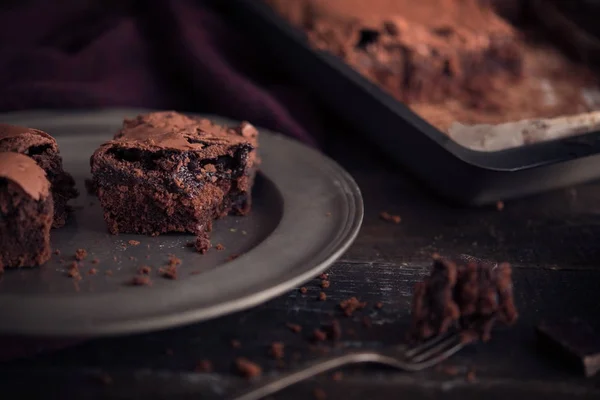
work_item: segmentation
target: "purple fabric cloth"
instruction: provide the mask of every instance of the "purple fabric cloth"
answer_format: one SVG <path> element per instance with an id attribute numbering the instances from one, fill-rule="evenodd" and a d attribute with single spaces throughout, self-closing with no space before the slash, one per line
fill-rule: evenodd
<path id="1" fill-rule="evenodd" d="M 66 0 L 59 2 L 34 0 L 5 7 L 0 14 L 0 111 L 36 108 L 84 108 L 130 106 L 208 112 L 251 122 L 289 135 L 310 144 L 316 144 L 312 134 L 318 125 L 315 114 L 307 95 L 288 83 L 278 72 L 275 64 L 265 59 L 245 32 L 241 32 L 226 16 L 214 10 L 210 1 L 170 0 L 127 1 L 99 1 Z"/>
<path id="2" fill-rule="evenodd" d="M 38 108 L 87 108 L 127 106 L 206 112 L 243 120 L 281 132 L 310 144 L 316 143 L 313 133 L 317 132 L 318 120 L 307 94 L 290 84 L 278 73 L 276 64 L 268 62 L 245 34 L 212 7 L 210 2 L 183 0 L 115 1 L 64 0 L 60 2 L 34 0 L 0 5 L 0 110 L 5 111 Z M 42 340 L 3 337 L 0 346 L 0 362 L 78 343 L 77 340 Z"/>

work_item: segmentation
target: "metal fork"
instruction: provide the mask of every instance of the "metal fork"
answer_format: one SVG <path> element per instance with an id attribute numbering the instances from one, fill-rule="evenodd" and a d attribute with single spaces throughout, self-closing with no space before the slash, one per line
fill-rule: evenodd
<path id="1" fill-rule="evenodd" d="M 420 371 L 438 364 L 451 356 L 468 344 L 458 332 L 450 332 L 435 337 L 415 347 L 409 349 L 405 346 L 394 346 L 379 350 L 366 350 L 352 349 L 318 360 L 292 372 L 269 379 L 262 380 L 248 389 L 233 396 L 230 400 L 258 400 L 311 377 L 335 369 L 352 364 L 369 363 L 375 363 L 410 372 Z"/>

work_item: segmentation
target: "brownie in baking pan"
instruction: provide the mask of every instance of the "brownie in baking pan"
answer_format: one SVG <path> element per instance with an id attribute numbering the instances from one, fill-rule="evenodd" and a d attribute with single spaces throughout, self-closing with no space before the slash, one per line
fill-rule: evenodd
<path id="1" fill-rule="evenodd" d="M 213 220 L 229 214 L 245 215 L 251 210 L 251 191 L 258 162 L 256 153 L 258 132 L 252 125 L 246 122 L 232 128 L 219 126 L 206 119 L 190 117 L 174 112 L 155 112 L 124 121 L 123 127 L 112 140 L 102 145 L 91 157 L 91 166 L 94 184 L 104 212 L 104 218 L 111 233 L 137 233 L 149 235 L 157 235 L 169 232 L 188 232 L 197 235 L 197 251 L 205 252 L 210 246 L 209 236 Z"/>
<path id="2" fill-rule="evenodd" d="M 68 173 L 64 171 L 62 160 L 56 140 L 47 133 L 41 130 L 5 124 L 0 124 L 0 151 L 5 152 L 17 152 L 28 156 L 34 159 L 37 163 L 46 173 L 47 178 L 51 184 L 51 190 L 54 206 L 54 215 L 53 228 L 62 227 L 66 222 L 70 210 L 68 205 L 68 201 L 78 196 L 73 177 Z"/>
<path id="3" fill-rule="evenodd" d="M 600 83 L 594 70 L 569 58 L 539 31 L 533 21 L 525 22 L 520 1 L 478 0 L 377 0 L 366 2 L 359 0 L 265 0 L 279 15 L 304 32 L 312 48 L 334 54 L 362 75 L 403 103 L 422 118 L 446 134 L 455 123 L 471 125 L 484 124 L 499 124 L 507 122 L 574 115 L 600 110 Z"/>
<path id="4" fill-rule="evenodd" d="M 53 220 L 53 197 L 50 190 L 51 185 L 44 170 L 31 158 L 18 153 L 0 152 L 0 270 L 7 268 L 30 267 L 41 265 L 49 259 L 51 254 L 50 245 L 50 231 Z"/>

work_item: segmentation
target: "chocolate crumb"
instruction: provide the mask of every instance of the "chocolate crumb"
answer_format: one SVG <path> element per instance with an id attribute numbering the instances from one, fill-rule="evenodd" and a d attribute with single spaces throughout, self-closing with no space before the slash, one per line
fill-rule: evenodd
<path id="1" fill-rule="evenodd" d="M 326 280 L 322 280 L 321 283 L 321 287 L 324 288 L 329 288 L 330 286 L 330 281 Z"/>
<path id="2" fill-rule="evenodd" d="M 325 273 L 323 273 L 319 275 L 319 279 L 323 280 L 327 280 L 329 279 L 329 275 Z"/>
<path id="3" fill-rule="evenodd" d="M 171 267 L 180 265 L 182 262 L 182 260 L 177 257 L 173 255 L 171 255 L 168 261 L 168 266 Z"/>
<path id="4" fill-rule="evenodd" d="M 74 255 L 74 258 L 79 261 L 80 261 L 86 258 L 88 254 L 86 250 L 79 248 L 81 249 L 77 249 Z"/>
<path id="5" fill-rule="evenodd" d="M 233 339 L 230 343 L 233 348 L 241 348 L 241 342 L 239 340 Z"/>
<path id="6" fill-rule="evenodd" d="M 185 246 L 188 247 L 195 247 L 195 242 L 187 242 Z"/>
<path id="7" fill-rule="evenodd" d="M 219 243 L 215 246 L 215 248 L 218 252 L 219 251 L 225 250 L 225 246 L 223 244 Z"/>
<path id="8" fill-rule="evenodd" d="M 319 388 L 315 388 L 313 392 L 314 398 L 317 400 L 324 400 L 328 397 L 327 396 L 324 390 Z"/>
<path id="9" fill-rule="evenodd" d="M 301 326 L 297 324 L 287 323 L 286 325 L 292 332 L 297 333 L 301 332 L 302 328 Z"/>
<path id="10" fill-rule="evenodd" d="M 136 275 L 126 283 L 131 286 L 150 286 L 153 284 L 148 276 L 140 275 Z"/>
<path id="11" fill-rule="evenodd" d="M 99 264 L 99 260 L 96 258 L 95 258 L 90 262 L 95 265 L 98 264 Z"/>
<path id="12" fill-rule="evenodd" d="M 228 262 L 232 261 L 236 259 L 241 255 L 238 254 L 234 254 L 227 257 L 225 261 Z"/>
<path id="13" fill-rule="evenodd" d="M 211 361 L 207 360 L 202 360 L 196 365 L 195 370 L 195 372 L 202 373 L 209 373 L 213 371 L 213 366 Z"/>
<path id="14" fill-rule="evenodd" d="M 82 279 L 81 275 L 79 271 L 79 266 L 76 261 L 72 262 L 67 273 L 68 276 L 76 280 L 80 280 Z"/>
<path id="15" fill-rule="evenodd" d="M 307 293 L 307 289 L 306 287 L 301 287 L 299 290 L 302 294 L 306 294 Z"/>
<path id="16" fill-rule="evenodd" d="M 210 249 L 211 245 L 211 243 L 209 239 L 206 235 L 201 235 L 196 238 L 194 245 L 194 246 L 197 252 L 204 254 Z"/>
<path id="17" fill-rule="evenodd" d="M 140 244 L 142 242 L 135 240 L 130 240 L 128 241 L 129 245 L 136 246 Z"/>
<path id="18" fill-rule="evenodd" d="M 150 274 L 151 270 L 151 267 L 144 265 L 145 266 L 141 266 L 138 270 L 138 273 L 143 275 L 147 275 Z"/>
<path id="19" fill-rule="evenodd" d="M 466 376 L 466 380 L 471 383 L 475 381 L 476 379 L 476 375 L 475 370 L 471 369 L 472 370 L 469 370 Z"/>
<path id="20" fill-rule="evenodd" d="M 106 272 L 105 270 L 105 275 L 110 276 L 114 275 L 113 274 L 112 270 L 107 270 Z"/>
<path id="21" fill-rule="evenodd" d="M 320 292 L 319 295 L 318 300 L 323 301 L 325 301 L 327 297 L 326 293 L 324 292 Z"/>
<path id="22" fill-rule="evenodd" d="M 366 302 L 361 302 L 355 297 L 351 297 L 351 298 L 341 301 L 339 305 L 342 310 L 343 310 L 345 315 L 348 316 L 352 316 L 355 311 L 362 309 L 366 307 Z"/>
<path id="23" fill-rule="evenodd" d="M 133 261 L 137 259 L 133 256 L 131 256 L 130 255 L 129 260 L 132 260 Z"/>
<path id="24" fill-rule="evenodd" d="M 327 334 L 323 331 L 319 329 L 315 329 L 313 332 L 313 336 L 312 337 L 314 341 L 325 341 L 327 338 Z"/>
<path id="25" fill-rule="evenodd" d="M 332 374 L 332 380 L 337 381 L 338 381 L 342 380 L 343 376 L 343 373 L 341 371 L 337 371 Z"/>
<path id="26" fill-rule="evenodd" d="M 96 268 L 91 268 L 88 272 L 89 275 L 96 275 L 98 271 Z"/>
<path id="27" fill-rule="evenodd" d="M 169 259 L 167 267 L 161 268 L 159 268 L 159 273 L 162 277 L 173 280 L 177 279 L 177 266 L 181 264 L 181 260 L 173 255 L 171 255 Z"/>
<path id="28" fill-rule="evenodd" d="M 383 303 L 381 302 L 377 302 L 375 305 L 375 306 L 377 309 L 381 309 L 383 307 Z"/>
<path id="29" fill-rule="evenodd" d="M 262 370 L 259 365 L 245 358 L 240 357 L 235 360 L 235 365 L 239 373 L 245 378 L 249 379 L 260 376 L 262 374 Z"/>
<path id="30" fill-rule="evenodd" d="M 499 201 L 496 203 L 496 207 L 498 211 L 502 211 L 504 209 L 505 205 L 503 201 Z"/>
<path id="31" fill-rule="evenodd" d="M 394 223 L 395 224 L 399 224 L 401 221 L 401 217 L 398 215 L 393 215 L 385 211 L 380 213 L 380 218 L 385 221 Z"/>
<path id="32" fill-rule="evenodd" d="M 458 375 L 459 371 L 458 367 L 454 366 L 444 366 L 442 367 L 441 368 L 442 372 L 449 376 L 454 376 Z"/>
<path id="33" fill-rule="evenodd" d="M 283 359 L 284 357 L 284 344 L 281 342 L 273 342 L 270 347 L 269 351 L 269 355 L 270 355 L 275 359 Z"/>
<path id="34" fill-rule="evenodd" d="M 61 253 L 62 252 L 58 249 L 55 249 L 53 253 L 56 255 L 60 255 Z"/>

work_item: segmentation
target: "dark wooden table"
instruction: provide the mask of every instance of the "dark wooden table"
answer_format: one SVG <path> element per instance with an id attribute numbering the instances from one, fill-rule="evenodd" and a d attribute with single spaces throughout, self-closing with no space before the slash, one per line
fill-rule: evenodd
<path id="1" fill-rule="evenodd" d="M 336 381 L 329 375 L 310 380 L 274 397 L 278 399 L 312 399 L 315 388 L 323 389 L 330 399 L 417 398 L 502 398 L 519 395 L 549 398 L 600 398 L 600 377 L 586 379 L 538 349 L 535 342 L 534 327 L 542 319 L 553 320 L 577 315 L 600 329 L 600 245 L 600 183 L 590 184 L 507 203 L 503 212 L 491 207 L 484 209 L 466 209 L 450 205 L 431 195 L 399 168 L 382 159 L 379 153 L 363 144 L 349 147 L 348 142 L 330 147 L 330 154 L 349 170 L 361 187 L 366 205 L 364 225 L 354 245 L 330 270 L 331 286 L 326 290 L 327 301 L 317 301 L 320 281 L 316 278 L 306 284 L 307 294 L 296 290 L 253 309 L 195 325 L 157 333 L 93 340 L 61 350 L 0 364 L 0 386 L 3 398 L 9 393 L 54 398 L 158 398 L 181 399 L 219 398 L 248 383 L 234 372 L 233 363 L 238 356 L 246 357 L 263 366 L 265 376 L 271 376 L 320 355 L 328 345 L 315 346 L 309 339 L 312 331 L 338 317 L 344 327 L 340 346 L 378 347 L 395 344 L 402 340 L 409 321 L 409 306 L 412 287 L 428 270 L 432 252 L 448 255 L 467 254 L 481 258 L 513 262 L 517 302 L 521 317 L 515 328 L 495 330 L 491 343 L 471 346 L 444 364 L 453 368 L 409 374 L 368 366 L 344 370 L 341 381 Z M 340 301 L 354 295 L 369 304 L 352 318 L 342 316 L 337 306 Z M 273 340 L 285 343 L 285 362 L 281 366 L 267 354 Z M 205 358 L 214 364 L 214 372 L 209 374 L 194 373 L 196 365 Z M 397 225 L 382 221 L 378 215 L 383 210 L 402 216 L 402 222 Z M 299 324 L 304 328 L 300 334 L 294 333 L 285 326 L 287 322 Z M 475 381 L 466 379 L 468 371 L 474 371 Z M 364 317 L 369 317 L 372 327 L 365 326 Z M 239 341 L 240 347 L 232 347 L 232 340 Z M 384 303 L 380 310 L 373 306 L 378 302 Z M 100 377 L 110 375 L 110 384 Z"/>

